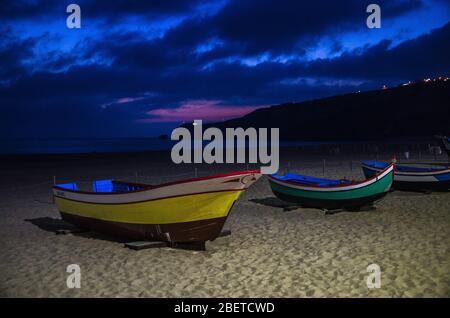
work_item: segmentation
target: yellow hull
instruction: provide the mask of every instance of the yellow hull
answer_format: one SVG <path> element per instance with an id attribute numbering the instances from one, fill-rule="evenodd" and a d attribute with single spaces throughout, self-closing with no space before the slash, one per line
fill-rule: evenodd
<path id="1" fill-rule="evenodd" d="M 228 214 L 234 203 L 240 196 L 242 190 L 233 190 L 229 191 L 225 191 L 205 193 L 165 198 L 142 202 L 119 204 L 92 203 L 69 200 L 61 197 L 55 197 L 55 202 L 60 212 L 104 221 L 137 224 L 169 224 L 204 220 L 227 217 Z"/>

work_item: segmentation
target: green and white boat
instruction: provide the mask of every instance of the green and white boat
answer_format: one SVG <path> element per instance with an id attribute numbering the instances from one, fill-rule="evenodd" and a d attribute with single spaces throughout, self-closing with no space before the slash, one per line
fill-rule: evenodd
<path id="1" fill-rule="evenodd" d="M 394 164 L 390 164 L 384 169 L 372 177 L 363 181 L 337 180 L 324 179 L 289 173 L 282 175 L 273 174 L 268 177 L 271 188 L 273 192 L 279 199 L 297 204 L 303 207 L 312 207 L 326 209 L 339 209 L 356 210 L 364 206 L 367 206 L 384 197 L 390 189 L 393 181 L 394 173 Z"/>

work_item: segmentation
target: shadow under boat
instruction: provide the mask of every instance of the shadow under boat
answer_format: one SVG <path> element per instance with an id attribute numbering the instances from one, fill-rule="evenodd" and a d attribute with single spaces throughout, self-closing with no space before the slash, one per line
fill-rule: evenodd
<path id="1" fill-rule="evenodd" d="M 334 214 L 340 212 L 366 212 L 375 210 L 376 208 L 373 203 L 369 203 L 365 205 L 355 207 L 327 209 L 329 208 L 314 206 L 315 207 L 309 206 L 305 206 L 298 203 L 296 204 L 292 203 L 288 203 L 276 197 L 265 197 L 267 198 L 251 199 L 249 201 L 270 207 L 278 208 L 282 208 L 284 212 L 288 212 L 303 208 L 308 208 L 317 209 L 322 211 L 326 214 Z"/>
<path id="2" fill-rule="evenodd" d="M 139 250 L 151 248 L 169 247 L 186 250 L 206 250 L 205 242 L 175 242 L 171 243 L 162 241 L 134 241 L 123 237 L 119 237 L 93 231 L 89 229 L 78 227 L 61 219 L 59 219 L 48 217 L 38 217 L 40 218 L 26 219 L 24 221 L 31 223 L 40 229 L 50 233 L 66 235 L 66 234 L 70 234 L 81 237 L 90 239 L 94 239 L 124 244 L 124 246 L 134 250 Z M 231 230 L 223 230 L 218 237 L 223 237 L 231 234 Z"/>
<path id="3" fill-rule="evenodd" d="M 40 218 L 28 219 L 23 220 L 36 226 L 40 229 L 50 233 L 59 234 L 71 234 L 82 237 L 86 238 L 103 240 L 112 242 L 123 243 L 130 242 L 127 239 L 119 237 L 111 236 L 106 234 L 95 232 L 85 228 L 81 228 L 65 221 L 63 219 L 59 219 L 48 217 L 38 217 Z"/>
<path id="4" fill-rule="evenodd" d="M 278 208 L 282 208 L 284 212 L 291 211 L 300 208 L 300 206 L 296 205 L 291 204 L 293 203 L 288 203 L 279 199 L 276 197 L 268 197 L 264 198 L 260 198 L 250 199 L 249 201 L 266 206 L 271 207 Z"/>

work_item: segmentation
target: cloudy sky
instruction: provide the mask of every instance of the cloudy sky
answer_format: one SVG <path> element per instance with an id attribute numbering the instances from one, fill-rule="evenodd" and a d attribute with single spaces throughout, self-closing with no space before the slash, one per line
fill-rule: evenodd
<path id="1" fill-rule="evenodd" d="M 0 4 L 0 133 L 4 138 L 45 137 L 135 137 L 152 136 L 165 132 L 185 121 L 200 119 L 212 121 L 238 117 L 257 108 L 290 101 L 298 101 L 398 84 L 408 80 L 450 74 L 450 2 L 445 0 L 394 0 L 288 1 L 246 0 L 187 1 L 169 0 L 69 1 L 9 0 Z M 366 5 L 375 2 L 381 6 L 381 29 L 368 29 L 366 25 Z M 76 2 L 81 8 L 81 29 L 66 28 L 66 5 Z"/>

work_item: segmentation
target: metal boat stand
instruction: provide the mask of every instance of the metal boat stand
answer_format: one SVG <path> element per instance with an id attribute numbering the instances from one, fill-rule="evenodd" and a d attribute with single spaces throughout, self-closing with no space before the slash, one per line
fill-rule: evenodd
<path id="1" fill-rule="evenodd" d="M 376 210 L 376 206 L 371 204 L 372 205 L 367 205 L 352 209 L 322 209 L 325 215 L 332 215 L 341 212 L 366 212 Z"/>
<path id="2" fill-rule="evenodd" d="M 324 215 L 332 215 L 340 212 L 344 212 L 346 210 L 342 209 L 322 209 L 322 210 L 324 213 Z"/>
<path id="3" fill-rule="evenodd" d="M 75 228 L 71 229 L 59 229 L 55 230 L 55 234 L 57 235 L 61 235 L 74 234 L 90 232 L 90 230 L 78 228 Z"/>
<path id="4" fill-rule="evenodd" d="M 159 248 L 166 247 L 182 249 L 191 250 L 202 251 L 206 250 L 205 243 L 206 242 L 183 243 L 159 241 L 136 241 L 124 243 L 124 246 L 133 250 L 140 250 L 154 248 Z M 55 230 L 55 235 L 63 235 L 83 233 L 92 232 L 91 230 L 74 227 L 70 229 L 59 229 Z M 231 235 L 231 230 L 225 230 L 220 233 L 218 237 L 222 237 Z"/>
<path id="5" fill-rule="evenodd" d="M 206 251 L 205 242 L 183 243 L 176 242 L 154 241 L 137 241 L 133 242 L 128 242 L 123 245 L 130 249 L 138 251 L 139 250 L 154 248 L 158 248 L 167 247 L 180 249 L 200 251 Z M 225 230 L 220 233 L 219 237 L 222 237 L 231 235 L 231 230 Z"/>

